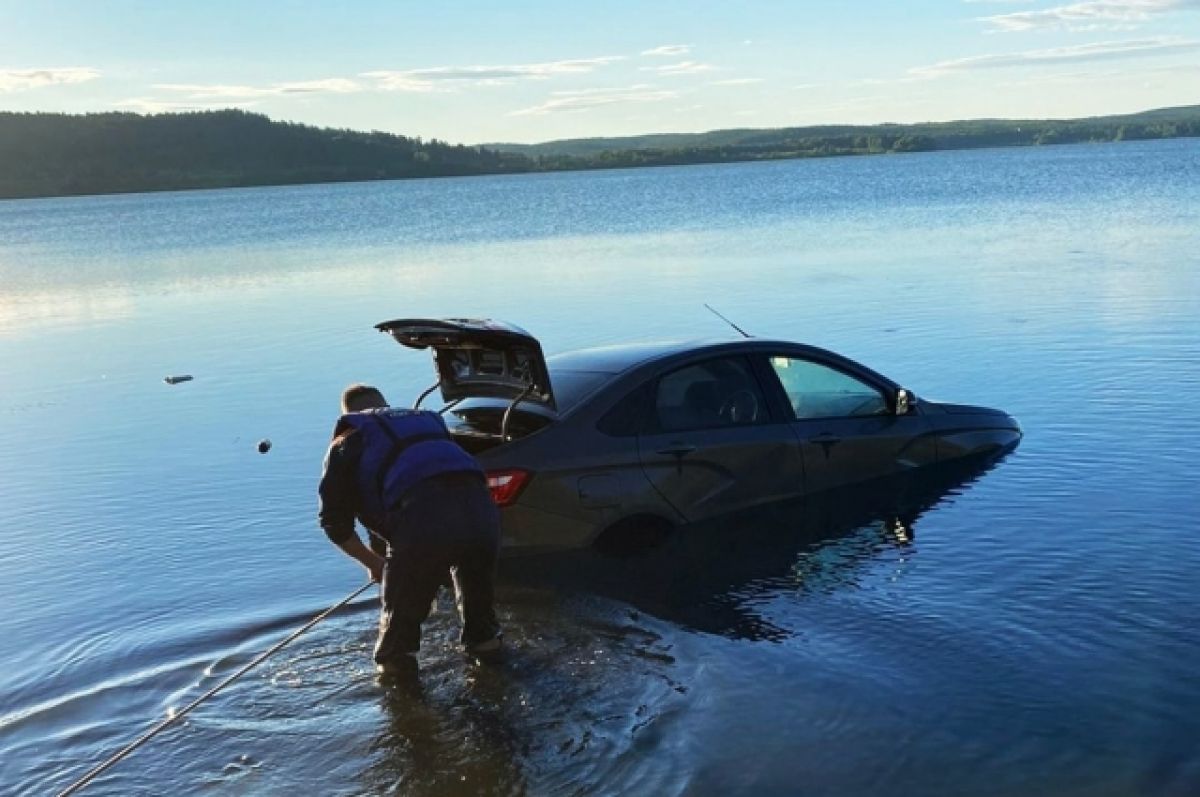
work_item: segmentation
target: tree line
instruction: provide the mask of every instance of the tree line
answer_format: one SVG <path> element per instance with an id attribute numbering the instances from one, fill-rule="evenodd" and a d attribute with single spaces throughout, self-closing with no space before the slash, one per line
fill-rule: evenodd
<path id="1" fill-rule="evenodd" d="M 1200 136 L 1200 105 L 1125 115 L 1062 120 L 974 120 L 904 125 L 890 124 L 867 126 L 821 126 L 758 130 L 736 129 L 694 134 L 665 134 L 624 138 L 562 140 L 532 145 L 493 144 L 489 146 L 504 152 L 529 156 L 542 168 L 586 168 L 876 154 L 980 148 L 1122 141 Z"/>
<path id="2" fill-rule="evenodd" d="M 1200 136 L 1200 105 L 1127 115 L 1065 120 L 979 120 L 907 125 L 827 126 L 555 141 L 534 145 L 502 144 L 466 146 L 387 133 L 322 128 L 271 120 L 265 116 L 237 110 L 142 115 L 130 113 L 66 114 L 0 112 L 0 198 L 8 198 L 511 173 L 915 152 L 954 149 L 1118 141 Z"/>
<path id="3" fill-rule="evenodd" d="M 42 113 L 0 113 L 0 197 L 25 197 L 368 180 L 499 173 L 530 170 L 526 156 L 385 133 L 320 128 L 268 119 L 264 116 L 236 110 L 210 112 L 176 113 L 145 116 L 129 113 L 73 115 Z"/>

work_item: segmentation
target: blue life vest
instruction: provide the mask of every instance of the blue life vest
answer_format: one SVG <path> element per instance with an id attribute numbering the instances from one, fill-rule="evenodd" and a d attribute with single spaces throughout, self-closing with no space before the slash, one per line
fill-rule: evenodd
<path id="1" fill-rule="evenodd" d="M 405 493 L 417 483 L 434 476 L 459 472 L 483 473 L 476 460 L 452 440 L 441 416 L 434 412 L 393 408 L 381 408 L 343 415 L 338 422 L 335 434 L 349 427 L 356 429 L 362 437 L 363 447 L 358 469 L 358 486 L 363 512 L 378 514 L 397 508 Z"/>

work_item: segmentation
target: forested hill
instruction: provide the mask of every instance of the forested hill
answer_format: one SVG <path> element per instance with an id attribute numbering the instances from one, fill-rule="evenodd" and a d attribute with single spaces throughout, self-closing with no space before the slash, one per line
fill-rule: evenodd
<path id="1" fill-rule="evenodd" d="M 693 134 L 662 134 L 615 138 L 568 139 L 529 145 L 500 143 L 484 144 L 487 148 L 538 159 L 542 168 L 564 166 L 637 165 L 648 159 L 669 162 L 743 160 L 1057 144 L 1200 136 L 1200 105 L 1151 110 L 1134 114 L 1059 120 L 1012 120 L 990 119 L 914 124 L 884 124 L 868 126 L 835 125 L 772 129 L 732 129 Z"/>
<path id="2" fill-rule="evenodd" d="M 529 171 L 530 161 L 525 156 L 377 132 L 368 133 L 320 128 L 271 120 L 264 116 L 235 110 L 145 116 L 129 113 L 106 113 L 85 115 L 0 113 L 0 198 L 345 181 Z"/>
<path id="3" fill-rule="evenodd" d="M 385 133 L 315 128 L 236 110 L 151 115 L 108 113 L 81 115 L 0 112 L 0 198 L 6 198 L 466 175 L 738 161 L 1200 136 L 1200 105 L 1124 115 L 1067 120 L 979 120 L 907 125 L 829 126 L 776 129 L 738 129 L 703 133 L 567 140 L 532 145 L 495 144 L 472 147 Z"/>

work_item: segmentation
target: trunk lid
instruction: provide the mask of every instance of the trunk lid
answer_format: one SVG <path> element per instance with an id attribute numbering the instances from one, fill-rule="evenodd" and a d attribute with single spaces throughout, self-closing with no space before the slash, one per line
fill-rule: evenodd
<path id="1" fill-rule="evenodd" d="M 376 328 L 390 335 L 400 344 L 413 349 L 432 349 L 441 395 L 447 403 L 473 397 L 496 398 L 534 402 L 555 411 L 556 405 L 544 356 L 539 341 L 524 330 L 506 322 L 487 319 L 451 319 L 398 319 L 377 324 Z"/>

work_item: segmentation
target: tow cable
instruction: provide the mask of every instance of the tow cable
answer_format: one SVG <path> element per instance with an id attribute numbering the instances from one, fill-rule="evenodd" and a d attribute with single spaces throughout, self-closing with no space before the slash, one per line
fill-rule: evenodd
<path id="1" fill-rule="evenodd" d="M 179 711 L 174 713 L 90 771 L 59 793 L 58 797 L 64 797 L 75 793 L 87 785 L 104 772 L 201 704 L 281 649 L 337 610 L 347 604 L 376 582 L 369 581 L 346 597 L 322 612 L 296 631 L 261 654 L 216 686 Z"/>

